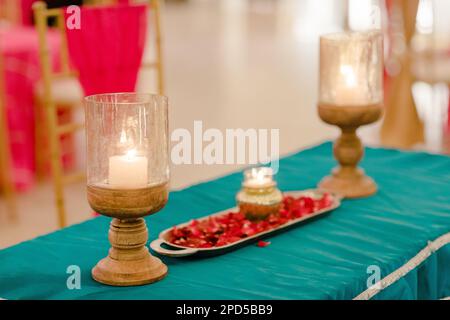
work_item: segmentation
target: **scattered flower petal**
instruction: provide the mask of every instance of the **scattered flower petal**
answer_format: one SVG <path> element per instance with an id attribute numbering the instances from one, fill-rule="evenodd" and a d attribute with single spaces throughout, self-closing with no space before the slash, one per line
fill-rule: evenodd
<path id="1" fill-rule="evenodd" d="M 257 244 L 258 247 L 266 247 L 272 243 L 269 241 L 265 241 L 259 240 Z"/>
<path id="2" fill-rule="evenodd" d="M 325 193 L 320 199 L 315 199 L 308 196 L 301 196 L 297 198 L 290 196 L 285 196 L 281 205 L 278 213 L 269 215 L 266 219 L 258 221 L 253 221 L 249 220 L 240 212 L 231 212 L 201 220 L 193 220 L 186 226 L 181 228 L 173 227 L 170 233 L 170 242 L 182 246 L 196 248 L 204 248 L 221 247 L 268 230 L 276 228 L 290 221 L 313 213 L 326 208 L 332 205 L 333 199 L 330 194 Z M 260 241 L 256 244 L 260 247 L 264 247 L 270 244 L 270 242 Z"/>

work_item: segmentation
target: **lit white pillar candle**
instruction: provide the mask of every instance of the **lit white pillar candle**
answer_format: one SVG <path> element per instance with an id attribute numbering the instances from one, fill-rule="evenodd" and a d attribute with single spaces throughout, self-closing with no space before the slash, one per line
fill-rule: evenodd
<path id="1" fill-rule="evenodd" d="M 136 150 L 129 150 L 126 155 L 120 155 L 109 157 L 109 187 L 117 189 L 127 189 L 142 188 L 148 185 L 147 177 L 148 163 L 147 157 L 141 156 L 136 156 Z"/>
<path id="2" fill-rule="evenodd" d="M 356 105 L 367 105 L 368 101 L 366 93 L 366 87 L 360 82 L 359 82 L 354 70 L 351 65 L 341 65 L 340 70 L 339 77 L 336 82 L 335 101 L 337 105 L 349 106 Z"/>

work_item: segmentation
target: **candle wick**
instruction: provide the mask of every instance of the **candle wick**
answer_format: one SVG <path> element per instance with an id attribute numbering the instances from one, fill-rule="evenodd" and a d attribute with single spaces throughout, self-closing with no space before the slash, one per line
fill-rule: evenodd
<path id="1" fill-rule="evenodd" d="M 121 144 L 125 144 L 127 140 L 126 134 L 124 129 L 123 131 L 122 129 L 120 137 L 120 142 Z"/>

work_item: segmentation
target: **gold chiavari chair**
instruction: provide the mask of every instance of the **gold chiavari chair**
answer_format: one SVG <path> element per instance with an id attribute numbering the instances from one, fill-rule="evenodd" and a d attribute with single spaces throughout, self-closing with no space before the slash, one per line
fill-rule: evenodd
<path id="1" fill-rule="evenodd" d="M 113 5 L 119 2 L 116 0 L 85 0 L 83 3 L 86 5 Z"/>
<path id="2" fill-rule="evenodd" d="M 418 8 L 419 0 L 394 0 L 393 4 L 401 11 L 402 21 L 396 21 L 401 23 L 401 28 L 403 31 L 405 50 L 398 58 L 400 69 L 399 74 L 392 78 L 391 83 L 386 98 L 386 103 L 385 114 L 381 130 L 381 140 L 384 145 L 392 147 L 405 148 L 409 148 L 424 141 L 423 124 L 419 118 L 412 92 L 412 86 L 415 80 L 411 70 L 412 59 L 411 50 L 411 42 L 415 32 L 416 22 L 416 17 Z"/>
<path id="3" fill-rule="evenodd" d="M 9 146 L 6 106 L 6 90 L 4 78 L 3 58 L 0 54 L 0 187 L 2 187 L 5 196 L 9 217 L 14 220 L 17 216 L 15 197 L 15 189 L 12 174 L 11 159 L 10 144 Z"/>
<path id="4" fill-rule="evenodd" d="M 48 138 L 50 153 L 50 161 L 58 218 L 58 223 L 60 227 L 66 226 L 66 214 L 64 196 L 64 185 L 84 180 L 84 173 L 79 172 L 65 175 L 61 159 L 62 151 L 60 140 L 62 135 L 69 135 L 83 128 L 83 124 L 69 122 L 63 125 L 58 124 L 58 111 L 62 108 L 72 108 L 81 107 L 83 95 L 80 85 L 76 78 L 76 74 L 70 68 L 68 49 L 66 40 L 64 15 L 61 9 L 47 9 L 45 2 L 35 2 L 33 6 L 39 41 L 39 55 L 41 68 L 42 80 L 38 87 L 36 95 L 37 104 L 40 108 L 38 109 L 37 118 L 42 111 L 44 118 L 44 124 L 36 120 L 36 144 L 37 170 L 43 172 L 45 154 L 42 148 L 44 136 Z M 61 34 L 61 49 L 60 53 L 61 71 L 57 73 L 53 72 L 51 55 L 47 40 L 48 20 L 51 16 L 55 18 L 56 27 Z M 67 90 L 74 90 L 68 95 Z"/>
<path id="5" fill-rule="evenodd" d="M 82 93 L 73 94 L 72 96 L 80 96 L 72 101 L 67 101 L 67 91 L 63 92 L 54 84 L 65 79 L 72 79 L 76 77 L 76 73 L 70 68 L 68 48 L 63 9 L 59 8 L 55 9 L 47 9 L 45 2 L 40 1 L 33 4 L 33 8 L 36 26 L 39 38 L 39 54 L 42 73 L 42 90 L 38 95 L 39 105 L 43 106 L 45 116 L 51 155 L 50 154 L 52 176 L 57 209 L 59 226 L 63 228 L 66 224 L 66 213 L 64 197 L 64 187 L 71 183 L 81 181 L 85 178 L 84 173 L 77 173 L 65 176 L 61 160 L 61 153 L 60 136 L 65 135 L 72 134 L 78 130 L 83 129 L 85 125 L 78 123 L 70 123 L 62 125 L 58 125 L 58 108 L 63 107 L 72 107 L 77 105 L 81 105 L 82 97 Z M 156 61 L 149 63 L 143 63 L 141 68 L 153 68 L 157 73 L 157 79 L 158 93 L 162 95 L 164 91 L 163 82 L 163 72 L 161 42 L 160 13 L 159 0 L 147 0 L 153 16 L 151 17 L 155 32 L 155 37 Z M 51 59 L 49 49 L 47 35 L 49 28 L 47 23 L 49 18 L 55 19 L 56 27 L 59 31 L 61 35 L 61 50 L 60 54 L 61 66 L 61 71 L 57 73 L 52 71 Z M 78 81 L 66 83 L 66 87 L 74 87 L 80 85 Z M 57 95 L 61 95 L 61 99 L 57 99 Z M 38 138 L 43 134 L 37 133 Z"/>

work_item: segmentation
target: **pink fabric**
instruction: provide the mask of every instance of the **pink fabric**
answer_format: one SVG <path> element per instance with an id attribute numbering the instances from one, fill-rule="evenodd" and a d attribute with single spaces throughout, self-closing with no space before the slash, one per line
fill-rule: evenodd
<path id="1" fill-rule="evenodd" d="M 79 72 L 79 77 L 86 95 L 102 93 L 134 91 L 145 45 L 146 27 L 146 5 L 131 6 L 125 5 L 117 5 L 109 7 L 86 7 L 81 9 L 81 29 L 67 30 L 69 49 L 72 63 Z"/>
<path id="2" fill-rule="evenodd" d="M 33 23 L 33 17 L 32 4 L 38 0 L 20 0 L 21 2 L 21 7 L 22 21 L 23 25 L 27 26 L 31 26 Z"/>
<path id="3" fill-rule="evenodd" d="M 40 75 L 40 71 L 38 55 L 38 45 L 37 34 L 33 28 L 25 27 L 16 27 L 12 28 L 0 29 L 0 53 L 4 58 L 6 94 L 6 106 L 12 155 L 13 175 L 16 185 L 19 190 L 25 190 L 33 185 L 35 173 L 34 138 L 34 123 L 35 119 L 34 108 L 34 85 L 38 82 Z M 57 63 L 57 54 L 59 50 L 59 36 L 56 32 L 49 34 L 49 44 L 55 66 Z"/>

